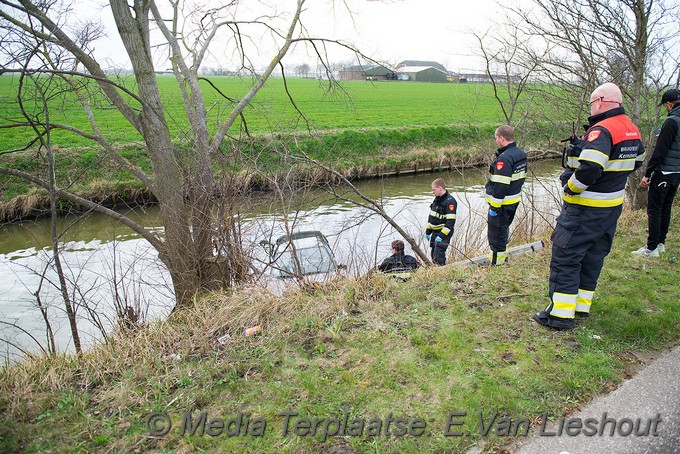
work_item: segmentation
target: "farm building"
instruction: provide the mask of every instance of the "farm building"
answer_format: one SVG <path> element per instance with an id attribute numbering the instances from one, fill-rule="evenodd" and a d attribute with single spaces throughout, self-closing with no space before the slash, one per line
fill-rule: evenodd
<path id="1" fill-rule="evenodd" d="M 437 62 L 431 61 L 410 60 L 406 60 L 399 63 L 396 67 L 397 71 L 398 70 L 403 67 L 432 67 L 440 70 L 446 73 L 447 71 L 445 67 L 441 64 Z"/>
<path id="2" fill-rule="evenodd" d="M 449 79 L 450 81 L 464 83 L 466 82 L 491 83 L 493 79 L 497 83 L 504 84 L 508 82 L 508 78 L 513 83 L 519 83 L 522 79 L 518 76 L 510 76 L 499 74 L 494 74 L 490 75 L 487 73 L 461 73 L 459 74 L 450 74 Z"/>
<path id="3" fill-rule="evenodd" d="M 396 70 L 398 80 L 406 80 L 424 82 L 447 82 L 447 72 L 432 66 L 404 66 Z"/>
<path id="4" fill-rule="evenodd" d="M 345 68 L 339 71 L 338 77 L 342 80 L 393 80 L 395 77 L 395 72 L 381 65 L 357 65 Z"/>

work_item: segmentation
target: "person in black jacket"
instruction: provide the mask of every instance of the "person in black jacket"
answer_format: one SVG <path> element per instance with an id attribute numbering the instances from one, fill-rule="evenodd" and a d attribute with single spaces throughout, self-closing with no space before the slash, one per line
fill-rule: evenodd
<path id="1" fill-rule="evenodd" d="M 509 227 L 513 220 L 520 201 L 521 190 L 526 177 L 527 165 L 527 157 L 525 152 L 516 145 L 513 128 L 508 125 L 503 125 L 496 129 L 494 137 L 497 147 L 496 158 L 490 167 L 490 176 L 486 186 L 486 200 L 489 205 L 488 216 L 488 240 L 491 251 L 489 258 L 493 265 L 502 264 L 507 261 L 507 246 L 509 234 Z"/>
<path id="2" fill-rule="evenodd" d="M 430 245 L 432 260 L 435 264 L 440 266 L 445 264 L 446 260 L 446 250 L 451 240 L 453 234 L 456 218 L 457 201 L 446 189 L 444 180 L 440 178 L 433 180 L 431 186 L 432 192 L 435 196 L 430 208 L 426 230 L 426 238 Z"/>
<path id="3" fill-rule="evenodd" d="M 405 246 L 403 241 L 399 240 L 394 240 L 391 245 L 392 249 L 392 255 L 384 260 L 378 267 L 379 270 L 383 272 L 415 270 L 418 266 L 418 263 L 414 257 L 405 254 L 404 250 Z"/>
<path id="4" fill-rule="evenodd" d="M 665 250 L 665 242 L 671 219 L 671 210 L 674 198 L 680 184 L 680 90 L 670 89 L 663 94 L 660 106 L 663 105 L 669 114 L 662 126 L 658 136 L 654 150 L 646 168 L 645 174 L 641 181 L 640 186 L 649 188 L 647 209 L 648 217 L 648 236 L 646 245 L 632 253 L 635 254 L 656 257 Z"/>

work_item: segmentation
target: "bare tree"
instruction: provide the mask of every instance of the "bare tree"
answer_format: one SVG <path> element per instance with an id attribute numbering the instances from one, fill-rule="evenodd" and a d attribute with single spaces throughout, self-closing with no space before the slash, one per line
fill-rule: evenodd
<path id="1" fill-rule="evenodd" d="M 647 110 L 657 95 L 655 88 L 647 85 L 648 78 L 653 69 L 649 66 L 653 56 L 663 52 L 665 56 L 677 55 L 677 51 L 668 53 L 668 45 L 678 46 L 677 36 L 680 8 L 677 4 L 660 0 L 534 0 L 532 7 L 516 9 L 510 20 L 523 29 L 542 55 L 536 55 L 537 74 L 550 84 L 546 95 L 560 107 L 559 114 L 563 116 L 566 109 L 586 113 L 583 103 L 594 88 L 604 82 L 614 82 L 620 86 L 624 95 L 624 102 L 634 122 L 640 123 L 643 111 Z"/>
<path id="2" fill-rule="evenodd" d="M 662 87 L 668 84 L 678 65 L 680 42 L 678 36 L 680 17 L 680 4 L 663 0 L 533 0 L 531 7 L 515 8 L 509 21 L 524 33 L 525 38 L 519 48 L 526 52 L 524 58 L 536 65 L 533 69 L 537 80 L 547 83 L 534 86 L 532 90 L 538 93 L 543 105 L 551 108 L 535 108 L 534 112 L 540 111 L 543 119 L 561 129 L 565 129 L 564 114 L 572 116 L 572 132 L 579 134 L 589 112 L 586 101 L 594 88 L 605 82 L 614 82 L 622 89 L 625 109 L 634 122 L 640 126 L 648 149 L 653 143 L 652 130 L 659 118 L 658 95 Z M 641 207 L 647 199 L 638 195 L 639 172 L 631 178 L 632 183 L 627 186 L 627 192 L 634 207 Z"/>
<path id="3" fill-rule="evenodd" d="M 59 83 L 54 84 L 55 78 L 49 75 L 39 81 L 33 76 L 22 73 L 18 86 L 18 98 L 20 110 L 28 125 L 33 129 L 38 140 L 40 148 L 44 150 L 47 163 L 47 178 L 50 207 L 50 233 L 52 254 L 51 260 L 58 278 L 58 286 L 67 315 L 76 354 L 83 352 L 76 318 L 76 311 L 71 299 L 62 261 L 57 225 L 58 221 L 56 175 L 54 153 L 52 148 L 50 110 L 48 106 L 48 100 L 50 96 L 58 96 L 62 88 Z M 40 309 L 46 323 L 46 328 L 51 347 L 55 346 L 53 335 L 46 311 L 41 302 L 38 291 L 36 297 Z M 24 104 L 24 98 L 32 101 L 35 111 L 29 112 Z M 25 91 L 30 93 L 24 95 Z M 43 120 L 38 120 L 41 116 Z"/>
<path id="4" fill-rule="evenodd" d="M 213 168 L 216 158 L 222 158 L 225 140 L 250 103 L 295 43 L 310 44 L 321 61 L 326 61 L 325 45 L 336 42 L 308 36 L 300 20 L 305 0 L 297 0 L 285 27 L 277 28 L 269 24 L 274 17 L 236 17 L 239 2 L 235 0 L 219 6 L 202 8 L 181 1 L 171 2 L 162 9 L 156 0 L 111 0 L 109 4 L 121 39 L 133 68 L 135 88 L 130 90 L 117 78 L 107 75 L 98 61 L 92 57 L 92 43 L 100 31 L 91 23 L 79 28 L 73 27 L 75 11 L 64 7 L 58 2 L 35 3 L 29 0 L 1 0 L 0 23 L 5 60 L 1 65 L 6 72 L 58 75 L 62 77 L 86 113 L 91 130 L 85 131 L 66 124 L 52 124 L 51 128 L 78 134 L 96 142 L 102 151 L 146 185 L 159 202 L 164 228 L 163 234 L 146 229 L 125 216 L 76 195 L 66 187 L 54 186 L 53 195 L 107 215 L 136 231 L 154 247 L 171 274 L 178 305 L 190 304 L 195 293 L 220 285 L 231 285 L 230 279 L 240 274 L 239 270 L 223 272 L 216 278 L 213 267 L 207 259 L 211 254 L 216 200 L 231 187 L 216 184 Z M 241 67 L 257 73 L 246 51 L 247 30 L 263 29 L 277 41 L 277 50 L 264 70 L 254 77 L 251 88 L 241 99 L 225 99 L 221 102 L 228 107 L 228 113 L 209 120 L 198 72 L 210 52 L 211 44 L 220 37 L 235 43 L 234 54 Z M 148 151 L 152 172 L 146 173 L 119 153 L 97 121 L 98 113 L 93 107 L 95 98 L 120 112 L 129 127 L 140 135 Z M 162 99 L 154 66 L 154 54 L 160 50 L 167 52 L 181 93 L 189 126 L 176 138 L 171 130 L 169 116 Z M 52 186 L 43 178 L 0 163 L 0 173 L 24 179 L 49 191 Z M 215 222 L 222 226 L 225 219 L 232 220 L 232 212 L 219 210 L 223 218 Z M 229 250 L 230 255 L 237 256 L 242 249 L 235 247 Z M 214 133 L 209 132 L 208 121 L 218 125 Z M 29 150 L 35 142 L 31 139 L 24 148 Z M 331 74 L 329 64 L 323 63 L 327 74 Z M 224 266 L 243 261 L 238 257 Z M 4 127 L 26 127 L 20 123 Z"/>
<path id="5" fill-rule="evenodd" d="M 295 74 L 300 77 L 307 77 L 311 69 L 310 65 L 306 63 L 302 63 L 304 64 L 298 65 L 295 69 Z"/>
<path id="6" fill-rule="evenodd" d="M 479 47 L 479 51 L 484 63 L 486 74 L 492 84 L 494 96 L 500 107 L 507 124 L 514 125 L 522 123 L 530 113 L 533 106 L 533 95 L 529 84 L 537 78 L 536 73 L 541 60 L 546 54 L 536 54 L 534 49 L 529 46 L 521 28 L 505 25 L 498 25 L 495 30 L 502 29 L 503 33 L 473 33 Z M 523 107 L 518 120 L 517 117 L 518 110 Z"/>

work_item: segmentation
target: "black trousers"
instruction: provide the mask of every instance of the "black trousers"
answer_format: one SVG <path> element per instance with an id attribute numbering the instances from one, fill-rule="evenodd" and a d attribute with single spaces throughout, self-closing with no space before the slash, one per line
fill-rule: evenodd
<path id="1" fill-rule="evenodd" d="M 514 219 L 519 203 L 509 205 L 502 205 L 497 211 L 497 216 L 488 216 L 488 240 L 490 248 L 493 252 L 503 252 L 507 249 L 507 245 L 509 236 L 509 227 Z"/>
<path id="2" fill-rule="evenodd" d="M 648 230 L 647 249 L 652 250 L 657 248 L 658 244 L 665 243 L 666 238 L 670 225 L 672 204 L 680 183 L 680 173 L 676 173 L 664 175 L 656 170 L 652 176 L 648 194 L 648 204 L 647 208 L 648 220 Z"/>
<path id="3" fill-rule="evenodd" d="M 448 242 L 444 242 L 436 243 L 435 241 L 431 241 L 430 245 L 431 247 L 431 255 L 433 263 L 439 266 L 445 265 L 446 261 L 446 251 L 449 244 Z"/>
<path id="4" fill-rule="evenodd" d="M 622 206 L 607 208 L 594 208 L 578 206 L 565 203 L 560 214 L 557 219 L 557 224 L 551 238 L 552 242 L 552 254 L 550 266 L 549 291 L 552 300 L 554 292 L 576 296 L 580 290 L 594 291 L 596 287 L 605 258 L 610 252 L 617 225 L 618 219 L 622 211 Z"/>

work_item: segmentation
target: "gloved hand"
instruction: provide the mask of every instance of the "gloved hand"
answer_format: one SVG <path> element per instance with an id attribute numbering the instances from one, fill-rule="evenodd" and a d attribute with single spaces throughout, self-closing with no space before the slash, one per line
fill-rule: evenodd
<path id="1" fill-rule="evenodd" d="M 431 236 L 430 234 L 429 234 L 424 235 L 426 236 L 426 239 L 429 243 Z"/>
<path id="2" fill-rule="evenodd" d="M 441 243 L 443 241 L 441 237 L 439 236 L 438 235 L 435 239 L 435 243 Z"/>
<path id="3" fill-rule="evenodd" d="M 575 195 L 576 193 L 571 190 L 568 184 L 566 184 L 563 186 L 563 190 L 564 194 L 569 195 Z"/>
<path id="4" fill-rule="evenodd" d="M 488 213 L 488 214 L 490 217 L 494 217 L 498 216 L 498 215 L 497 211 L 493 210 L 495 209 L 490 207 Z"/>

